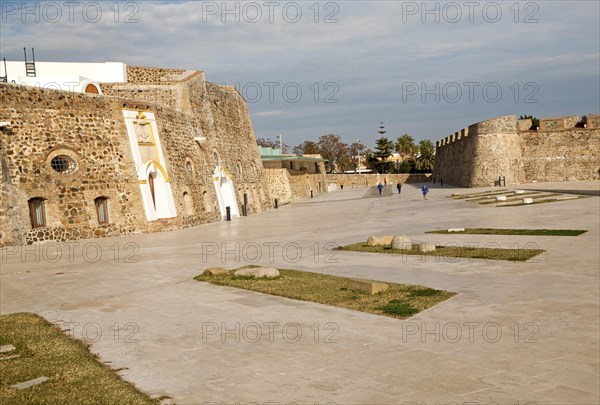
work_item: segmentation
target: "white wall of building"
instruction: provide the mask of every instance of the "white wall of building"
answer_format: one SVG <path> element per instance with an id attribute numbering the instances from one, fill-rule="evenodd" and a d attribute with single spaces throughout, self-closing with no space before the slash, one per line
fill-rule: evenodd
<path id="1" fill-rule="evenodd" d="M 117 82 L 122 83 L 127 82 L 126 64 L 119 62 L 90 63 L 46 62 L 35 62 L 36 77 L 27 77 L 26 72 L 25 61 L 6 61 L 6 73 L 4 70 L 4 63 L 0 60 L 0 76 L 7 75 L 8 82 L 22 85 L 75 92 L 84 92 L 87 85 L 91 83 L 98 86 L 98 83 L 109 82 Z"/>

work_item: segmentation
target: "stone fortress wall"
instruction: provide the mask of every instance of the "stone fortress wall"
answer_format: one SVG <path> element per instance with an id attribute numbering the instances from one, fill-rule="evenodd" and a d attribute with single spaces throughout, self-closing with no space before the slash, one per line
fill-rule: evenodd
<path id="1" fill-rule="evenodd" d="M 139 67 L 127 67 L 128 83 L 101 83 L 102 96 L 5 84 L 0 84 L 0 121 L 8 124 L 0 129 L 0 246 L 27 244 L 47 240 L 70 240 L 183 228 L 221 219 L 214 177 L 215 168 L 220 166 L 232 183 L 240 213 L 244 193 L 248 196 L 248 212 L 253 213 L 270 208 L 272 203 L 245 101 L 235 90 L 206 82 L 203 72 Z M 176 215 L 151 221 L 147 218 L 140 190 L 144 182 L 139 180 L 124 116 L 125 111 L 155 116 L 165 165 L 163 175 L 171 190 Z M 46 222 L 45 226 L 33 228 L 30 216 L 30 199 L 43 199 Z M 58 155 L 70 157 L 77 169 L 67 174 L 52 170 L 50 162 Z M 108 223 L 100 224 L 95 199 L 100 197 L 108 199 Z"/>
<path id="2" fill-rule="evenodd" d="M 272 198 L 277 199 L 279 205 L 290 203 L 311 196 L 311 190 L 314 196 L 326 191 L 325 180 L 327 175 L 323 174 L 324 170 L 320 173 L 307 173 L 306 171 L 292 170 L 285 168 L 265 168 L 265 174 L 269 184 L 269 190 Z"/>
<path id="3" fill-rule="evenodd" d="M 600 178 L 600 115 L 588 115 L 585 127 L 576 127 L 580 117 L 565 117 L 541 119 L 539 129 L 530 130 L 532 124 L 530 119 L 518 120 L 516 116 L 505 116 L 477 123 L 436 142 L 436 157 L 433 178 L 448 184 L 464 187 L 481 187 L 498 185 L 500 176 L 504 176 L 506 185 L 534 182 L 592 180 Z"/>

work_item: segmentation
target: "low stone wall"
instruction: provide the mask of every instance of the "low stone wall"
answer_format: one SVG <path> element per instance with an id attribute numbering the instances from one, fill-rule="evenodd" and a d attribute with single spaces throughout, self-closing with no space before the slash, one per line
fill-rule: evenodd
<path id="1" fill-rule="evenodd" d="M 309 174 L 292 171 L 281 168 L 275 169 L 264 169 L 269 189 L 269 193 L 274 199 L 277 198 L 279 204 L 286 204 L 304 198 L 310 197 L 311 190 L 314 196 L 326 191 L 324 174 Z"/>
<path id="2" fill-rule="evenodd" d="M 397 184 L 398 182 L 402 184 L 409 183 L 421 183 L 430 182 L 433 175 L 429 174 L 349 174 L 325 174 L 325 182 L 329 185 L 336 185 L 339 189 L 343 183 L 344 188 L 355 188 L 375 186 L 381 182 L 382 184 L 387 181 L 387 184 Z"/>

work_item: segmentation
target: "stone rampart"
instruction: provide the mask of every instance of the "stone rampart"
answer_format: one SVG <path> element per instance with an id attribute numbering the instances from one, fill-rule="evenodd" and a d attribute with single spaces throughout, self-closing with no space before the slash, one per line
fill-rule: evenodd
<path id="1" fill-rule="evenodd" d="M 203 73 L 169 69 L 153 69 L 129 67 L 128 74 L 133 83 L 102 83 L 103 95 L 93 95 L 0 84 L 0 121 L 9 123 L 0 133 L 0 246 L 31 243 L 47 240 L 69 240 L 183 228 L 222 219 L 219 213 L 213 175 L 215 167 L 222 167 L 233 181 L 239 212 L 246 193 L 250 214 L 273 206 L 245 102 L 236 92 L 205 82 Z M 176 217 L 149 222 L 146 217 L 130 143 L 123 113 L 129 110 L 154 114 L 166 165 L 165 169 L 175 205 Z M 35 198 L 44 200 L 45 226 L 34 227 L 29 202 Z M 50 166 L 55 156 L 67 156 L 76 168 L 68 173 L 59 173 Z M 98 197 L 108 200 L 108 222 L 100 224 L 95 201 Z"/>
<path id="2" fill-rule="evenodd" d="M 531 129 L 531 119 L 517 120 L 516 115 L 496 118 L 472 125 L 468 128 L 436 142 L 436 156 L 433 176 L 447 183 L 463 187 L 478 187 L 499 185 L 501 176 L 506 185 L 526 183 L 536 181 L 569 181 L 599 179 L 600 131 L 597 125 L 600 121 L 597 115 L 587 116 L 586 127 L 579 125 L 580 119 L 574 116 L 541 119 L 539 129 Z"/>

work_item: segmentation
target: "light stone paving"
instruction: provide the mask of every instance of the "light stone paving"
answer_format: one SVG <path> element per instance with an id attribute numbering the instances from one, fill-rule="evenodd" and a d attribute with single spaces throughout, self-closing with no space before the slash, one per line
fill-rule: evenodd
<path id="1" fill-rule="evenodd" d="M 0 283 L 0 313 L 34 312 L 64 326 L 73 336 L 90 340 L 94 352 L 142 390 L 154 396 L 169 395 L 175 403 L 297 403 L 380 404 L 400 403 L 599 404 L 599 293 L 600 197 L 502 209 L 471 205 L 445 197 L 465 189 L 430 187 L 429 201 L 423 201 L 418 187 L 404 186 L 401 196 L 363 199 L 365 188 L 331 193 L 229 223 L 223 222 L 175 232 L 3 249 Z M 405 321 L 196 282 L 192 278 L 209 266 L 235 267 L 254 263 L 276 268 L 291 268 L 387 282 L 411 283 L 459 292 L 458 296 Z M 355 252 L 330 252 L 331 247 L 360 241 L 377 234 L 406 234 L 413 242 L 496 244 L 503 247 L 540 247 L 547 252 L 525 263 L 410 256 L 379 255 Z M 554 237 L 423 234 L 427 230 L 466 227 L 590 229 L 579 237 Z M 578 190 L 578 183 L 563 186 Z"/>

